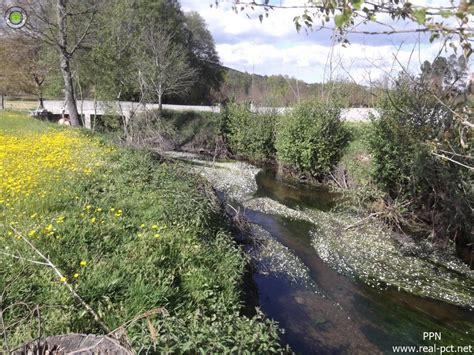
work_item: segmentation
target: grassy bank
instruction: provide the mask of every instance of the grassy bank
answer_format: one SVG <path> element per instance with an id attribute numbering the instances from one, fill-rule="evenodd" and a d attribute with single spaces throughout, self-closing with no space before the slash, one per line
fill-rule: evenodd
<path id="1" fill-rule="evenodd" d="M 226 226 L 206 195 L 204 186 L 178 166 L 158 163 L 149 153 L 113 147 L 96 136 L 83 131 L 55 127 L 12 113 L 0 113 L 0 120 L 0 188 L 0 222 L 1 226 L 0 269 L 1 310 L 4 322 L 0 343 L 3 350 L 13 348 L 40 335 L 62 334 L 71 332 L 103 334 L 127 324 L 123 338 L 137 349 L 143 348 L 164 352 L 222 352 L 232 350 L 267 352 L 278 349 L 278 336 L 274 325 L 258 316 L 251 319 L 240 315 L 241 305 L 240 287 L 245 261 L 240 251 L 232 241 Z M 84 308 L 78 297 L 95 311 L 95 316 Z M 131 323 L 127 322 L 147 312 L 148 316 Z M 56 271 L 44 263 L 53 263 Z"/>
<path id="2" fill-rule="evenodd" d="M 368 140 L 368 136 L 371 124 L 370 122 L 345 122 L 344 124 L 351 134 L 351 139 L 346 149 L 345 150 L 340 163 L 346 171 L 348 176 L 348 183 L 349 187 L 363 187 L 369 184 L 370 180 L 371 159 L 369 151 Z"/>

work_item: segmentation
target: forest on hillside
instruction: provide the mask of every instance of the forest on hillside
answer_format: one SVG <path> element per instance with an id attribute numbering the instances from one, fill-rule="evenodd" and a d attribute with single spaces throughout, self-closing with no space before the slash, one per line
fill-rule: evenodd
<path id="1" fill-rule="evenodd" d="M 223 66 L 216 51 L 215 42 L 203 18 L 196 12 L 183 12 L 179 1 L 90 1 L 71 1 L 69 7 L 74 14 L 65 28 L 67 42 L 64 55 L 69 58 L 68 69 L 74 94 L 77 99 L 133 101 L 198 105 L 207 105 L 225 103 L 231 101 L 253 103 L 262 106 L 288 107 L 302 101 L 326 97 L 332 92 L 337 91 L 347 107 L 364 107 L 373 106 L 384 83 L 377 88 L 364 86 L 345 78 L 322 84 L 317 83 L 311 84 L 283 75 L 264 76 L 253 73 L 245 73 Z M 45 98 L 64 98 L 64 75 L 58 55 L 63 50 L 55 39 L 56 23 L 44 19 L 51 15 L 52 8 L 40 7 L 33 1 L 25 1 L 29 12 L 41 14 L 34 18 L 26 31 L 14 31 L 5 27 L 1 28 L 0 59 L 3 64 L 0 70 L 0 95 L 5 96 L 23 96 L 36 97 L 40 102 Z"/>

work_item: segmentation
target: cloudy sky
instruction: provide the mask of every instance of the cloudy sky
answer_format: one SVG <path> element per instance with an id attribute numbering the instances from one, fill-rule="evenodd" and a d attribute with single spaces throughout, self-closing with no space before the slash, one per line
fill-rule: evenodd
<path id="1" fill-rule="evenodd" d="M 347 36 L 351 43 L 345 48 L 336 42 L 333 47 L 330 29 L 306 33 L 303 29 L 299 34 L 293 22 L 294 17 L 302 14 L 302 9 L 275 9 L 260 23 L 258 10 L 236 14 L 229 5 L 224 2 L 217 7 L 209 7 L 213 0 L 181 0 L 183 11 L 197 11 L 205 20 L 215 40 L 217 49 L 222 63 L 227 66 L 238 70 L 265 75 L 280 74 L 296 77 L 310 83 L 327 80 L 332 72 L 333 77 L 342 76 L 349 77 L 358 82 L 366 84 L 380 78 L 386 73 L 400 70 L 400 66 L 394 61 L 394 54 L 398 53 L 399 61 L 406 66 L 409 62 L 411 70 L 416 70 L 424 60 L 434 58 L 440 50 L 441 42 L 430 44 L 427 35 L 409 34 L 367 36 L 354 34 Z M 449 0 L 414 0 L 413 3 L 420 5 L 428 4 L 432 6 L 451 6 Z M 396 28 L 413 28 L 416 24 L 400 22 L 392 23 L 388 17 L 378 16 L 376 20 L 390 24 Z M 358 27 L 359 30 L 388 30 L 375 24 Z M 286 5 L 302 4 L 304 0 L 271 0 Z"/>

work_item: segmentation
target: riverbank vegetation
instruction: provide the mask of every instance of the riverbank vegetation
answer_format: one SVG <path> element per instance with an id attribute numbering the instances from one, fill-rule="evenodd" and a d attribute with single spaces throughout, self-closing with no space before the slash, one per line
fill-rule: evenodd
<path id="1" fill-rule="evenodd" d="M 0 264 L 1 312 L 3 323 L 0 348 L 11 350 L 25 342 L 46 334 L 62 334 L 70 332 L 105 334 L 120 328 L 122 342 L 135 348 L 164 352 L 200 351 L 221 352 L 231 349 L 260 353 L 279 349 L 277 327 L 259 315 L 250 318 L 240 315 L 242 301 L 240 287 L 246 260 L 233 242 L 226 224 L 219 215 L 219 210 L 211 203 L 204 184 L 175 164 L 161 163 L 149 153 L 112 146 L 97 136 L 84 131 L 62 129 L 13 113 L 1 113 L 0 118 L 1 139 L 0 143 L 1 175 L 0 217 L 3 231 Z"/>
<path id="2" fill-rule="evenodd" d="M 340 120 L 340 109 L 335 103 L 325 104 L 318 102 L 300 104 L 287 116 L 279 119 L 275 145 L 278 161 L 281 165 L 294 168 L 301 173 L 307 173 L 310 177 L 322 180 L 331 172 L 338 163 L 349 140 L 350 134 Z"/>
<path id="3" fill-rule="evenodd" d="M 458 119 L 452 105 L 445 105 L 438 97 L 452 95 L 458 102 L 463 98 L 451 90 L 451 94 L 438 90 L 434 95 L 425 73 L 416 79 L 402 74 L 397 81 L 395 87 L 390 96 L 385 96 L 380 105 L 382 113 L 379 119 L 374 120 L 373 129 L 368 141 L 372 158 L 372 179 L 386 194 L 386 204 L 398 205 L 399 216 L 395 222 L 399 229 L 406 227 L 413 233 L 421 234 L 440 246 L 446 246 L 451 239 L 464 246 L 472 244 L 472 208 L 474 201 L 473 176 L 468 167 L 472 162 L 469 149 L 472 149 L 472 134 L 464 129 L 462 122 Z"/>
<path id="4" fill-rule="evenodd" d="M 275 155 L 275 140 L 277 120 L 276 115 L 271 113 L 259 114 L 252 112 L 245 105 L 233 103 L 227 106 L 222 116 L 221 121 L 220 132 L 228 146 L 229 150 L 235 155 L 253 161 L 270 161 L 274 159 Z"/>
<path id="5" fill-rule="evenodd" d="M 457 107 L 463 107 L 469 98 L 465 91 L 466 85 L 459 83 L 465 69 L 454 65 L 444 67 L 444 71 L 436 73 L 427 69 L 432 66 L 436 68 L 440 65 L 440 58 L 434 64 L 425 63 L 423 72 L 417 76 L 402 75 L 394 87 L 379 99 L 378 116 L 372 118 L 372 122 L 340 122 L 338 108 L 331 105 L 316 102 L 300 104 L 289 113 L 281 115 L 274 113 L 258 114 L 243 105 L 229 104 L 220 117 L 214 114 L 214 129 L 215 139 L 208 138 L 206 142 L 215 142 L 218 136 L 226 149 L 203 149 L 214 155 L 223 152 L 240 159 L 276 164 L 299 178 L 304 177 L 334 183 L 337 188 L 342 188 L 355 203 L 369 214 L 384 219 L 398 233 L 413 235 L 418 241 L 427 240 L 439 249 L 450 249 L 455 244 L 466 262 L 472 264 L 469 247 L 472 243 L 471 227 L 473 198 L 472 187 L 472 175 L 468 167 L 472 134 L 464 128 L 456 113 Z M 450 78 L 457 82 L 457 88 L 442 94 L 442 86 L 434 86 L 433 81 L 449 83 Z M 453 57 L 448 60 L 454 63 L 459 60 Z"/>

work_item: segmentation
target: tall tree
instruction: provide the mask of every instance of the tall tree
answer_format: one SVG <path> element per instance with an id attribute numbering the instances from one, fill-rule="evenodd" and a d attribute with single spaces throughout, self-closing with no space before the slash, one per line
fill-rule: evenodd
<path id="1" fill-rule="evenodd" d="M 39 108 L 43 108 L 43 95 L 44 87 L 48 75 L 54 66 L 49 60 L 48 56 L 47 49 L 43 44 L 23 35 L 19 33 L 12 37 L 4 38 L 0 41 L 0 60 L 3 64 L 0 70 L 0 75 L 4 83 L 4 91 L 13 94 L 27 94 L 36 96 L 38 99 Z"/>
<path id="2" fill-rule="evenodd" d="M 77 52 L 84 44 L 94 30 L 95 19 L 99 6 L 106 0 L 23 0 L 19 4 L 25 8 L 30 17 L 25 27 L 21 30 L 24 34 L 49 45 L 57 51 L 58 59 L 61 72 L 63 77 L 65 98 L 68 112 L 70 119 L 72 125 L 76 126 L 80 124 L 76 101 L 76 97 L 74 88 L 72 62 Z"/>
<path id="3" fill-rule="evenodd" d="M 196 70 L 189 65 L 183 48 L 178 45 L 173 43 L 173 36 L 157 28 L 150 27 L 144 30 L 143 39 L 142 50 L 137 60 L 139 75 L 146 94 L 151 100 L 156 99 L 159 105 L 159 111 L 162 111 L 163 96 L 177 95 L 180 96 L 188 93 L 196 77 Z"/>
<path id="4" fill-rule="evenodd" d="M 221 69 L 213 38 L 207 29 L 204 20 L 196 13 L 184 15 L 178 1 L 170 0 L 124 0 L 116 2 L 109 2 L 98 18 L 101 30 L 95 38 L 97 42 L 92 48 L 91 55 L 81 58 L 83 71 L 82 78 L 89 77 L 89 83 L 98 89 L 99 96 L 114 100 L 119 96 L 123 99 L 140 101 L 141 95 L 136 65 L 138 55 L 146 51 L 146 39 L 150 36 L 145 34 L 148 28 L 159 28 L 161 35 L 169 36 L 174 47 L 180 47 L 180 52 L 184 55 L 177 63 L 177 67 L 182 60 L 195 69 L 195 83 L 185 96 L 180 92 L 176 94 L 170 92 L 163 94 L 161 102 L 202 103 L 210 103 L 212 99 L 210 91 L 218 89 L 221 79 Z M 143 57 L 137 61 L 141 62 Z"/>
<path id="5" fill-rule="evenodd" d="M 198 79 L 192 87 L 189 100 L 194 103 L 203 104 L 209 104 L 213 101 L 212 93 L 218 90 L 223 80 L 223 72 L 218 54 L 215 47 L 215 43 L 211 33 L 207 28 L 205 21 L 197 12 L 186 13 L 185 24 L 189 37 L 187 46 L 189 53 L 191 65 L 197 69 L 197 73 Z"/>

